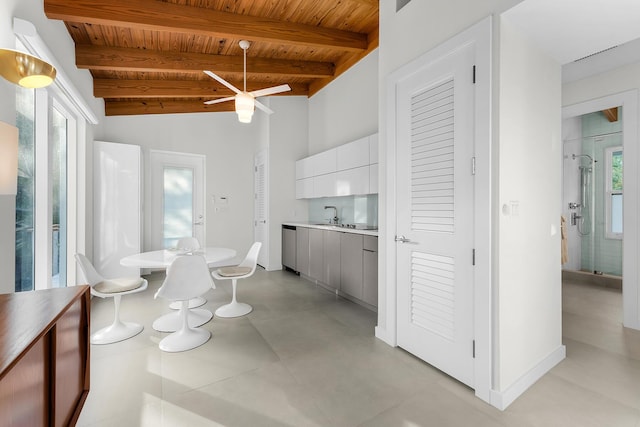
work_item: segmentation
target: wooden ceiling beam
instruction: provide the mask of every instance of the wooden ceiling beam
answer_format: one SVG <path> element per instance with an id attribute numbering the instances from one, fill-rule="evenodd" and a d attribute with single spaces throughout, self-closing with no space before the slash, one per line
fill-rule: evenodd
<path id="1" fill-rule="evenodd" d="M 131 80 L 109 79 L 94 79 L 94 96 L 100 98 L 208 98 L 212 99 L 216 98 L 234 96 L 232 91 L 213 80 L 209 81 L 175 80 Z M 273 96 L 292 96 L 297 95 L 308 96 L 308 84 L 290 84 L 292 91 L 277 94 Z M 247 90 L 251 91 L 273 86 L 273 83 L 247 82 Z M 242 88 L 243 82 L 239 80 L 229 82 L 238 88 Z"/>
<path id="2" fill-rule="evenodd" d="M 76 45 L 76 67 L 84 69 L 120 71 L 202 73 L 204 69 L 219 73 L 243 73 L 243 57 L 195 53 L 154 51 L 142 49 L 84 45 Z M 333 63 L 289 60 L 254 57 L 247 64 L 247 75 L 287 76 L 316 78 L 333 76 L 334 68 Z"/>
<path id="3" fill-rule="evenodd" d="M 142 99 L 140 100 L 129 100 L 123 101 L 105 100 L 105 116 L 155 114 L 194 113 L 205 112 L 235 112 L 235 103 L 231 101 L 211 105 L 207 105 L 201 100 L 172 100 L 150 99 Z"/>
<path id="4" fill-rule="evenodd" d="M 618 110 L 617 106 L 612 108 L 608 109 L 602 111 L 605 116 L 608 120 L 610 122 L 617 122 L 618 120 Z"/>
<path id="5" fill-rule="evenodd" d="M 244 38 L 253 41 L 262 41 L 285 44 L 337 49 L 348 51 L 361 51 L 367 49 L 367 35 L 359 33 L 294 23 L 261 17 L 255 17 L 216 11 L 211 9 L 181 5 L 154 0 L 44 0 L 44 10 L 48 18 L 74 22 L 124 27 L 133 29 L 181 33 L 185 34 L 237 39 Z"/>

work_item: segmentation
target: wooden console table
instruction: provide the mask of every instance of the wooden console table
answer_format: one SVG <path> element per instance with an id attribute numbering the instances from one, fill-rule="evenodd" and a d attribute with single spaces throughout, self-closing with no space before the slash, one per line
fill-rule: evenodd
<path id="1" fill-rule="evenodd" d="M 80 286 L 0 295 L 0 426 L 62 426 L 75 425 L 89 391 L 89 343 L 90 287 Z"/>

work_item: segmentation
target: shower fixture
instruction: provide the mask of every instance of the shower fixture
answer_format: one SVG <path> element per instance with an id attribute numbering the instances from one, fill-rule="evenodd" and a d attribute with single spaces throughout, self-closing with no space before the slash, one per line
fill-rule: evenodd
<path id="1" fill-rule="evenodd" d="M 572 154 L 572 159 L 574 160 L 581 157 L 587 157 L 590 161 L 592 163 L 596 163 L 597 161 L 598 160 L 594 160 L 590 155 L 586 154 L 581 154 L 575 155 L 577 154 Z"/>

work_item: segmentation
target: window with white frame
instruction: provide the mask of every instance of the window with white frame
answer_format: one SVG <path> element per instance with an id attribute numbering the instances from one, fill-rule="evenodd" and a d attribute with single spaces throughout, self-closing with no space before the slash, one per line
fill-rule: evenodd
<path id="1" fill-rule="evenodd" d="M 623 239 L 623 146 L 608 147 L 605 151 L 605 164 L 606 168 L 605 175 L 605 196 L 606 222 L 605 237 L 611 239 Z"/>

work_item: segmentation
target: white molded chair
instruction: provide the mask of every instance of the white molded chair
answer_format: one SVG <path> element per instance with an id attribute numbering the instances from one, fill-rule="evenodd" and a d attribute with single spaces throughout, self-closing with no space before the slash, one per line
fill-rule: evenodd
<path id="1" fill-rule="evenodd" d="M 176 245 L 176 249 L 181 250 L 195 250 L 200 249 L 201 246 L 200 243 L 196 237 L 183 237 L 179 239 Z"/>
<path id="2" fill-rule="evenodd" d="M 246 257 L 238 266 L 232 267 L 223 267 L 212 272 L 211 274 L 215 280 L 232 280 L 232 301 L 228 304 L 219 307 L 215 312 L 215 316 L 226 318 L 237 317 L 245 315 L 252 311 L 252 307 L 248 304 L 237 302 L 236 296 L 237 280 L 247 278 L 253 275 L 256 269 L 258 256 L 261 246 L 261 242 L 255 242 L 250 249 Z"/>
<path id="3" fill-rule="evenodd" d="M 200 249 L 201 247 L 200 243 L 196 237 L 190 237 L 183 237 L 178 240 L 176 246 L 176 250 L 189 251 L 194 251 Z M 206 303 L 206 299 L 200 297 L 192 298 L 189 302 L 189 308 L 196 308 L 201 306 Z M 180 309 L 182 303 L 178 302 L 174 302 L 170 304 L 170 309 Z"/>
<path id="4" fill-rule="evenodd" d="M 132 337 L 138 334 L 143 330 L 143 326 L 139 324 L 130 322 L 123 322 L 120 318 L 120 304 L 122 295 L 126 295 L 143 291 L 147 288 L 148 284 L 147 280 L 139 277 L 108 279 L 103 278 L 96 270 L 90 261 L 83 254 L 76 254 L 75 257 L 85 281 L 91 286 L 91 293 L 96 296 L 102 298 L 113 297 L 115 306 L 115 314 L 113 323 L 109 326 L 101 329 L 91 335 L 90 340 L 91 344 L 108 344 L 118 342 Z"/>
<path id="5" fill-rule="evenodd" d="M 160 341 L 159 348 L 164 351 L 171 352 L 185 351 L 198 347 L 209 340 L 211 333 L 207 330 L 195 328 L 189 323 L 189 313 L 193 311 L 188 308 L 189 299 L 201 295 L 215 287 L 204 257 L 197 255 L 187 255 L 177 257 L 168 268 L 165 280 L 155 295 L 155 299 L 159 296 L 174 301 L 181 301 L 180 311 L 169 315 L 178 314 L 181 322 L 181 327 L 171 334 Z M 206 310 L 195 309 L 208 312 L 209 316 L 207 321 L 211 319 L 212 314 Z"/>

